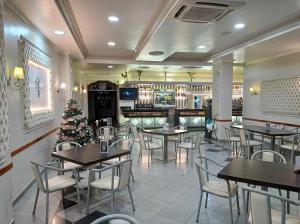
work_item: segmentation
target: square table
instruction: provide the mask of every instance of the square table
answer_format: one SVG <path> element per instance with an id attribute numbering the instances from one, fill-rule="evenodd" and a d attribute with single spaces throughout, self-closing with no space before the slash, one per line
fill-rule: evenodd
<path id="1" fill-rule="evenodd" d="M 164 141 L 163 142 L 163 161 L 166 162 L 168 161 L 168 136 L 172 136 L 177 135 L 184 134 L 188 133 L 188 130 L 183 130 L 170 128 L 167 130 L 162 129 L 164 128 L 154 128 L 156 129 L 151 129 L 143 130 L 144 133 L 150 134 L 159 135 L 163 136 Z"/>
<path id="2" fill-rule="evenodd" d="M 254 160 L 238 158 L 233 158 L 233 160 L 219 172 L 217 176 L 222 179 L 234 181 L 256 185 L 280 189 L 290 191 L 296 192 L 300 192 L 300 174 L 294 173 L 295 166 L 291 164 L 286 164 L 269 162 L 258 160 Z"/>
<path id="3" fill-rule="evenodd" d="M 107 153 L 100 153 L 100 144 L 88 144 L 81 147 L 75 148 L 69 150 L 65 150 L 56 152 L 52 152 L 52 156 L 59 159 L 64 160 L 78 164 L 85 167 L 95 164 L 103 162 L 111 159 L 118 158 L 122 156 L 130 154 L 130 152 L 131 151 L 117 148 L 110 148 L 109 152 Z"/>
<path id="4" fill-rule="evenodd" d="M 267 128 L 263 126 L 255 125 L 231 125 L 230 127 L 239 129 L 243 129 L 249 132 L 254 133 L 263 134 L 261 135 L 269 136 L 271 139 L 271 149 L 274 150 L 275 150 L 275 141 L 277 136 L 282 136 L 280 137 L 287 136 L 291 136 L 297 134 L 294 132 L 290 131 L 281 129 L 271 128 Z M 253 138 L 252 136 L 251 138 Z"/>

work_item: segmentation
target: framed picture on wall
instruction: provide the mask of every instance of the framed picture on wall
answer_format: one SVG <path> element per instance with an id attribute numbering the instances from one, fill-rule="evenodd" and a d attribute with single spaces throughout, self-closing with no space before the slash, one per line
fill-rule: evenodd
<path id="1" fill-rule="evenodd" d="M 51 57 L 35 46 L 28 40 L 21 36 L 19 43 L 21 50 L 23 69 L 24 67 L 24 93 L 25 125 L 25 129 L 30 129 L 38 127 L 47 123 L 54 120 L 53 95 L 52 88 L 53 90 L 53 65 Z"/>

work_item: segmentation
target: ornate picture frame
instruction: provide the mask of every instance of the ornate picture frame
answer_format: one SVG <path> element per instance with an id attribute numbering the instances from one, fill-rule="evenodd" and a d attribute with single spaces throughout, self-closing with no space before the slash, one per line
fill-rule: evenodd
<path id="1" fill-rule="evenodd" d="M 53 101 L 53 63 L 51 57 L 39 49 L 35 46 L 29 41 L 22 36 L 21 35 L 19 43 L 21 50 L 21 55 L 24 72 L 24 103 L 25 115 L 24 119 L 25 123 L 25 129 L 32 129 L 53 121 L 55 117 Z M 33 92 L 36 91 L 36 94 Z"/>

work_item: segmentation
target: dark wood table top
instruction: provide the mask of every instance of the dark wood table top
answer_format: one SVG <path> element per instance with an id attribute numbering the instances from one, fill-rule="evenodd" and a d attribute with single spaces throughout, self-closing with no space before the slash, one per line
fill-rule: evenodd
<path id="1" fill-rule="evenodd" d="M 156 129 L 151 129 L 143 130 L 144 133 L 146 133 L 160 135 L 169 136 L 183 134 L 188 133 L 188 130 L 183 130 L 175 129 L 171 128 L 167 130 L 165 130 L 161 128 L 154 128 Z"/>
<path id="2" fill-rule="evenodd" d="M 131 151 L 117 148 L 110 148 L 110 149 L 108 153 L 100 153 L 100 145 L 98 144 L 87 144 L 85 146 L 57 152 L 52 152 L 52 156 L 61 159 L 78 164 L 83 166 L 87 166 L 98 163 L 129 154 L 130 152 Z"/>
<path id="3" fill-rule="evenodd" d="M 272 128 L 266 129 L 266 127 L 265 126 L 251 125 L 231 125 L 231 127 L 240 129 L 243 128 L 243 129 L 248 131 L 270 136 L 288 136 L 295 135 L 296 133 L 291 131 L 280 129 Z"/>
<path id="4" fill-rule="evenodd" d="M 256 185 L 269 187 L 282 189 L 296 192 L 300 192 L 300 174 L 294 173 L 294 165 L 278 163 L 268 162 L 257 160 L 253 160 L 237 158 L 234 158 L 231 162 L 220 171 L 217 176 L 223 179 L 245 183 Z"/>

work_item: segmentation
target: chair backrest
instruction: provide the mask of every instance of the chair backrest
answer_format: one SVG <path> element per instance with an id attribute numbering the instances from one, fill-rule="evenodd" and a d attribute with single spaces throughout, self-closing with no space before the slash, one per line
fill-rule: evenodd
<path id="1" fill-rule="evenodd" d="M 230 141 L 231 133 L 231 129 L 230 128 L 225 126 L 224 128 L 225 132 L 225 137 L 227 141 Z"/>
<path id="2" fill-rule="evenodd" d="M 131 133 L 132 131 L 133 137 L 134 139 L 138 139 L 139 138 L 139 134 L 136 126 L 132 125 L 130 125 Z"/>
<path id="3" fill-rule="evenodd" d="M 249 205 L 250 210 L 249 215 L 249 221 L 247 215 L 244 216 L 245 220 L 244 219 L 245 223 L 249 223 L 254 224 L 272 224 L 272 214 L 271 199 L 276 199 L 280 201 L 281 203 L 281 224 L 285 224 L 286 222 L 286 209 L 287 203 L 289 203 L 298 206 L 300 205 L 300 201 L 295 201 L 276 195 L 266 191 L 259 190 L 255 188 L 247 187 L 243 186 L 245 187 L 242 187 L 242 197 L 244 206 L 242 207 L 246 208 L 247 201 L 246 200 L 246 193 L 249 193 L 250 204 Z"/>
<path id="4" fill-rule="evenodd" d="M 141 133 L 139 133 L 138 136 L 140 143 L 141 150 L 146 150 L 147 149 L 146 146 L 145 139 L 144 138 L 145 134 Z"/>
<path id="5" fill-rule="evenodd" d="M 114 135 L 114 127 L 108 126 L 102 126 L 104 127 L 100 127 L 99 130 L 99 136 L 103 138 L 102 139 L 106 140 L 110 140 L 112 135 L 113 137 Z"/>
<path id="6" fill-rule="evenodd" d="M 42 177 L 39 167 L 41 166 L 38 163 L 31 161 L 31 165 L 33 172 L 35 180 L 36 180 L 37 186 L 38 187 L 40 191 L 44 192 L 46 191 Z"/>
<path id="7" fill-rule="evenodd" d="M 245 131 L 244 129 L 241 129 L 239 130 L 240 134 L 240 139 L 241 145 L 246 146 L 247 146 L 247 143 Z"/>
<path id="8" fill-rule="evenodd" d="M 254 160 L 260 160 L 269 162 L 273 162 L 286 163 L 286 160 L 284 156 L 279 153 L 275 151 L 269 150 L 261 150 L 252 154 L 251 159 Z"/>
<path id="9" fill-rule="evenodd" d="M 96 220 L 91 223 L 92 224 L 96 224 L 109 223 L 106 221 L 116 220 L 118 220 L 127 221 L 124 223 L 129 222 L 131 224 L 139 224 L 139 222 L 135 219 L 127 215 L 121 214 L 110 214 L 112 215 L 107 215 Z M 121 222 L 119 223 L 123 223 L 125 222 Z"/>
<path id="10" fill-rule="evenodd" d="M 205 157 L 201 156 L 196 156 L 195 159 L 196 168 L 198 176 L 201 189 L 202 189 L 205 184 L 206 184 L 208 180 L 208 176 L 206 171 L 207 169 L 207 160 L 206 162 Z"/>
<path id="11" fill-rule="evenodd" d="M 196 137 L 195 145 L 195 149 L 198 150 L 200 150 L 201 140 L 201 136 L 199 132 Z"/>
<path id="12" fill-rule="evenodd" d="M 62 143 L 58 143 L 55 148 L 56 151 L 60 151 L 67 150 L 74 148 L 82 147 L 79 143 L 75 142 L 60 142 Z"/>
<path id="13" fill-rule="evenodd" d="M 118 189 L 121 190 L 129 185 L 130 179 L 130 175 L 132 167 L 132 159 L 128 159 L 121 162 L 120 163 L 120 176 Z"/>
<path id="14" fill-rule="evenodd" d="M 116 147 L 119 149 L 125 150 L 129 150 L 131 152 L 133 144 L 133 141 L 132 141 L 128 139 L 123 139 L 116 141 L 112 143 L 109 147 L 111 148 Z"/>

